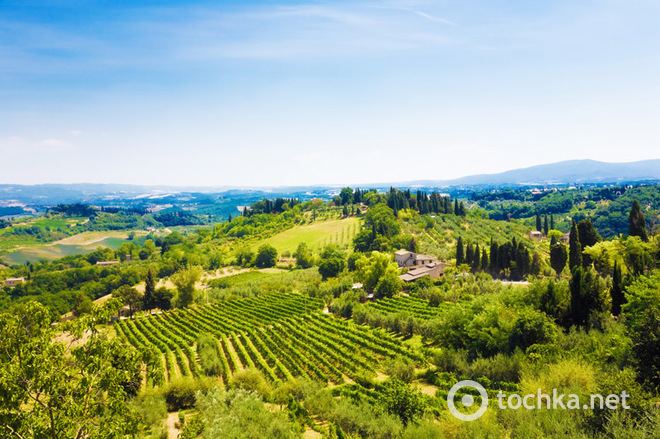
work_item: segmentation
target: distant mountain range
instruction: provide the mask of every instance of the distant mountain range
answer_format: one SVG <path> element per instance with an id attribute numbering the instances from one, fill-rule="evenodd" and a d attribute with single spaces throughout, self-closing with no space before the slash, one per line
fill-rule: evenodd
<path id="1" fill-rule="evenodd" d="M 316 197 L 327 199 L 338 193 L 340 187 L 328 185 L 285 187 L 256 187 L 252 188 L 222 187 L 178 187 L 113 184 L 83 184 L 59 184 L 25 185 L 0 184 L 0 208 L 7 209 L 18 204 L 30 206 L 46 206 L 55 204 L 80 202 L 102 205 L 119 205 L 126 206 L 164 204 L 178 205 L 185 204 L 194 209 L 201 204 L 224 202 L 228 205 L 228 212 L 236 212 L 236 206 L 244 205 L 263 198 L 286 197 L 297 197 L 304 200 Z M 423 180 L 403 182 L 390 182 L 358 185 L 363 188 L 387 189 L 391 186 L 400 188 L 419 187 L 430 190 L 438 189 L 456 196 L 465 196 L 467 191 L 495 188 L 548 185 L 564 186 L 590 184 L 660 182 L 660 159 L 625 163 L 610 163 L 591 160 L 572 160 L 512 170 L 496 174 L 473 175 L 451 180 Z M 22 213 L 22 208 L 16 209 Z"/>
<path id="2" fill-rule="evenodd" d="M 660 180 L 660 159 L 623 163 L 611 163 L 592 160 L 572 160 L 517 169 L 495 174 L 484 174 L 468 176 L 450 180 L 428 180 L 399 183 L 395 186 L 405 185 L 410 186 L 507 186 L 530 185 L 562 185 L 596 183 L 612 183 L 656 181 Z"/>

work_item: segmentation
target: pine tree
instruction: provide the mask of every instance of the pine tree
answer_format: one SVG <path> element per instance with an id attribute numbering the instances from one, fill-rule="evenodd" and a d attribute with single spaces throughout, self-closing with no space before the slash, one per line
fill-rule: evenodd
<path id="1" fill-rule="evenodd" d="M 637 236 L 641 238 L 644 242 L 648 241 L 648 234 L 646 228 L 645 216 L 638 201 L 634 200 L 629 216 L 629 236 Z"/>
<path id="2" fill-rule="evenodd" d="M 228 216 L 228 222 L 231 222 L 232 220 L 232 216 L 230 213 Z"/>
<path id="3" fill-rule="evenodd" d="M 547 237 L 549 231 L 548 218 L 547 214 L 545 214 L 544 217 L 544 222 L 543 227 L 544 235 Z"/>
<path id="4" fill-rule="evenodd" d="M 464 248 L 462 238 L 460 235 L 457 242 L 456 251 L 456 265 L 457 267 L 462 264 L 464 263 L 464 259 L 465 257 L 464 252 Z"/>
<path id="5" fill-rule="evenodd" d="M 551 230 L 555 230 L 554 220 L 554 216 L 555 215 L 551 214 L 550 221 L 550 228 Z"/>
<path id="6" fill-rule="evenodd" d="M 572 272 L 576 266 L 581 266 L 582 262 L 582 249 L 579 238 L 579 234 L 576 222 L 573 220 L 571 228 L 569 242 L 569 267 Z"/>
<path id="7" fill-rule="evenodd" d="M 542 232 L 542 224 L 540 215 L 537 211 L 536 213 L 536 230 L 540 232 L 541 230 Z"/>
<path id="8" fill-rule="evenodd" d="M 452 212 L 456 215 L 460 215 L 458 200 L 459 199 L 455 199 L 454 202 L 454 212 Z"/>

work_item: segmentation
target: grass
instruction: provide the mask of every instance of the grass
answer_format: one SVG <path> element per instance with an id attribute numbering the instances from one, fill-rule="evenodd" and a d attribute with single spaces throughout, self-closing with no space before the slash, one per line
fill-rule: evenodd
<path id="1" fill-rule="evenodd" d="M 253 250 L 264 244 L 269 244 L 276 248 L 279 254 L 288 253 L 294 253 L 297 247 L 300 243 L 305 242 L 314 252 L 319 252 L 322 247 L 328 244 L 333 244 L 343 248 L 350 248 L 353 237 L 357 234 L 361 226 L 361 218 L 350 217 L 345 219 L 317 222 L 309 225 L 297 226 L 263 240 L 256 242 L 253 246 Z"/>
<path id="2" fill-rule="evenodd" d="M 126 241 L 127 236 L 127 232 L 88 232 L 94 234 L 93 238 L 77 235 L 57 242 L 50 245 L 46 245 L 28 246 L 12 252 L 7 253 L 1 256 L 2 260 L 9 265 L 20 264 L 27 262 L 36 262 L 42 259 L 55 260 L 66 256 L 91 253 L 99 247 L 108 247 L 116 250 L 122 243 Z M 87 235 L 86 232 L 80 235 Z"/>

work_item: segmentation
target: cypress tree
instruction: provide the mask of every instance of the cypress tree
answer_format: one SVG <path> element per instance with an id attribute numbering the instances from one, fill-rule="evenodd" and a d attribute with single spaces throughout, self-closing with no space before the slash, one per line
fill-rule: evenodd
<path id="1" fill-rule="evenodd" d="M 489 266 L 489 260 L 488 255 L 485 248 L 482 250 L 481 263 L 481 267 L 482 271 L 487 271 Z"/>
<path id="2" fill-rule="evenodd" d="M 464 251 L 462 238 L 460 235 L 457 242 L 456 253 L 456 265 L 457 267 L 462 264 L 463 264 L 464 260 Z"/>
<path id="3" fill-rule="evenodd" d="M 557 274 L 557 278 L 561 278 L 561 273 L 565 267 L 568 257 L 567 250 L 565 244 L 558 243 L 551 245 L 550 250 L 550 264 Z"/>
<path id="4" fill-rule="evenodd" d="M 542 224 L 540 215 L 537 211 L 536 213 L 536 230 L 540 232 L 541 230 L 542 232 Z"/>
<path id="5" fill-rule="evenodd" d="M 481 255 L 479 246 L 477 241 L 475 248 L 473 257 L 472 264 L 473 271 L 477 271 L 480 269 L 481 265 L 481 258 L 480 260 Z"/>
<path id="6" fill-rule="evenodd" d="M 572 223 L 569 241 L 569 267 L 572 272 L 574 268 L 582 265 L 582 249 L 579 238 L 579 234 L 576 223 L 574 220 Z"/>
<path id="7" fill-rule="evenodd" d="M 555 230 L 554 220 L 554 216 L 555 215 L 551 214 L 550 219 L 550 228 L 551 230 Z"/>
<path id="8" fill-rule="evenodd" d="M 544 223 L 543 227 L 544 235 L 547 237 L 549 231 L 548 218 L 547 214 L 545 214 L 544 217 Z"/>
<path id="9" fill-rule="evenodd" d="M 149 310 L 156 308 L 154 294 L 156 287 L 156 278 L 154 269 L 150 267 L 147 271 L 145 282 L 145 290 L 143 298 L 143 305 L 144 309 Z"/>
<path id="10" fill-rule="evenodd" d="M 612 306 L 611 311 L 614 316 L 619 316 L 621 312 L 621 306 L 625 303 L 625 299 L 623 291 L 623 285 L 622 274 L 621 269 L 617 262 L 615 262 L 613 274 L 612 279 L 612 286 L 610 290 L 610 294 L 612 302 Z"/>
<path id="11" fill-rule="evenodd" d="M 490 252 L 490 260 L 489 269 L 491 273 L 492 274 L 496 274 L 498 271 L 498 245 L 491 237 Z"/>
<path id="12" fill-rule="evenodd" d="M 459 208 L 458 199 L 455 199 L 454 202 L 454 210 L 453 212 L 455 215 L 459 215 L 460 213 Z"/>
<path id="13" fill-rule="evenodd" d="M 634 200 L 629 216 L 629 236 L 639 236 L 644 242 L 648 241 L 648 234 L 646 228 L 645 216 L 641 209 L 641 207 L 638 200 Z"/>
<path id="14" fill-rule="evenodd" d="M 228 216 L 228 222 L 231 222 L 232 220 L 232 216 L 230 213 Z"/>
<path id="15" fill-rule="evenodd" d="M 468 241 L 466 245 L 465 262 L 467 264 L 471 266 L 472 266 L 473 259 L 474 255 L 474 249 L 471 243 Z"/>

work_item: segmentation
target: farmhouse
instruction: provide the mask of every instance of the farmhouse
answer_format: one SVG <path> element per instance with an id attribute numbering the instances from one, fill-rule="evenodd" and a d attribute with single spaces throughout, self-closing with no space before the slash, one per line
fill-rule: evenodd
<path id="1" fill-rule="evenodd" d="M 437 258 L 429 256 L 423 254 L 419 254 L 405 250 L 400 250 L 395 253 L 395 260 L 400 268 L 409 267 L 420 267 L 430 263 L 437 262 Z"/>
<path id="2" fill-rule="evenodd" d="M 21 277 L 17 278 L 7 278 L 5 281 L 5 285 L 9 287 L 13 287 L 20 283 L 22 283 L 25 281 L 24 277 Z"/>
<path id="3" fill-rule="evenodd" d="M 529 239 L 533 241 L 541 241 L 544 237 L 543 233 L 539 231 L 534 230 L 529 233 Z"/>
<path id="4" fill-rule="evenodd" d="M 117 264 L 119 264 L 119 261 L 115 260 L 113 261 L 99 261 L 95 264 L 98 266 L 109 266 Z"/>
<path id="5" fill-rule="evenodd" d="M 449 265 L 443 262 L 434 261 L 418 267 L 413 269 L 406 273 L 399 276 L 399 278 L 405 282 L 412 282 L 417 280 L 425 276 L 428 276 L 432 279 L 436 279 L 444 273 L 444 269 Z"/>
<path id="6" fill-rule="evenodd" d="M 567 245 L 569 244 L 570 240 L 570 232 L 568 233 L 564 233 L 562 237 L 558 240 L 561 242 Z"/>

